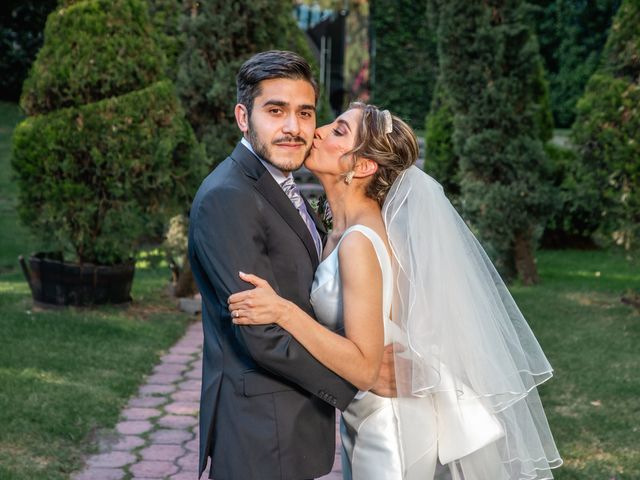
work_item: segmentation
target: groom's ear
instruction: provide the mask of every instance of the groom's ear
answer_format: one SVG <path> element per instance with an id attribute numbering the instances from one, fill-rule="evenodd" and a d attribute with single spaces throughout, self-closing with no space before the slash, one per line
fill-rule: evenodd
<path id="1" fill-rule="evenodd" d="M 374 161 L 367 158 L 359 158 L 356 163 L 354 170 L 355 170 L 355 177 L 359 178 L 363 178 L 374 175 L 378 169 L 378 164 Z"/>
<path id="2" fill-rule="evenodd" d="M 236 104 L 234 111 L 235 116 L 237 124 L 240 130 L 245 134 L 249 131 L 249 115 L 248 110 L 246 106 L 242 104 Z"/>

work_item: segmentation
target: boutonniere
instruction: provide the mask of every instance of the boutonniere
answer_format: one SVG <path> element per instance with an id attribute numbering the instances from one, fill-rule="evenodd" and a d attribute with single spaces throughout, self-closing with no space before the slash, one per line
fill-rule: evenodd
<path id="1" fill-rule="evenodd" d="M 329 204 L 327 200 L 326 194 L 322 193 L 318 198 L 313 200 L 311 203 L 312 206 L 328 232 L 332 229 L 333 222 L 332 221 L 332 213 Z"/>

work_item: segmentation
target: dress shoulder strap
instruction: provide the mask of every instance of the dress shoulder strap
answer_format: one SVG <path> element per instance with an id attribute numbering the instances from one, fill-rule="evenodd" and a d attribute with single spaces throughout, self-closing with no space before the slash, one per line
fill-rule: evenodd
<path id="1" fill-rule="evenodd" d="M 356 224 L 345 230 L 336 248 L 336 251 L 340 246 L 340 244 L 345 237 L 353 231 L 357 231 L 361 233 L 370 240 L 376 252 L 376 254 L 383 270 L 383 273 L 389 270 L 391 262 L 387 248 L 381 237 L 371 228 L 360 224 Z"/>

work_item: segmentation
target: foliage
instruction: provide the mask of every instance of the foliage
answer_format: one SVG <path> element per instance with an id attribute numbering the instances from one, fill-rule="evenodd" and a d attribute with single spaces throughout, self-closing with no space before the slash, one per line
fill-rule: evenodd
<path id="1" fill-rule="evenodd" d="M 439 79 L 436 85 L 432 103 L 426 122 L 425 145 L 425 171 L 441 183 L 447 195 L 454 204 L 458 204 L 460 192 L 460 166 L 459 159 L 455 152 L 452 135 L 454 131 L 453 114 L 443 80 Z"/>
<path id="2" fill-rule="evenodd" d="M 60 248 L 74 252 L 78 261 L 105 264 L 118 263 L 132 257 L 141 236 L 163 231 L 162 222 L 178 211 L 184 211 L 201 176 L 203 157 L 171 83 L 167 81 L 149 82 L 162 76 L 164 58 L 153 40 L 146 4 L 140 0 L 89 0 L 76 2 L 51 14 L 46 29 L 45 43 L 24 86 L 23 104 L 28 113 L 33 114 L 17 127 L 14 136 L 14 157 L 12 163 L 20 190 L 19 211 L 21 218 L 39 237 L 48 239 Z M 68 49 L 72 60 L 61 58 Z"/>
<path id="3" fill-rule="evenodd" d="M 424 119 L 430 104 L 435 82 L 437 61 L 435 31 L 429 28 L 427 18 L 427 2 L 423 0 L 419 2 L 407 0 L 372 0 L 370 7 L 370 19 L 373 32 L 372 77 L 372 101 L 382 107 L 389 109 L 409 123 L 413 128 L 421 128 L 424 124 Z"/>
<path id="4" fill-rule="evenodd" d="M 578 117 L 572 131 L 572 137 L 588 173 L 581 182 L 595 182 L 595 189 L 600 195 L 600 205 L 595 211 L 601 215 L 600 227 L 603 234 L 612 236 L 616 242 L 630 248 L 637 245 L 640 234 L 640 145 L 638 137 L 640 126 L 640 34 L 637 27 L 640 21 L 640 4 L 632 1 L 623 1 L 614 21 L 603 55 L 602 65 L 589 81 L 584 95 L 578 104 Z"/>
<path id="5" fill-rule="evenodd" d="M 460 160 L 455 151 L 452 136 L 454 131 L 453 122 L 453 113 L 447 90 L 447 79 L 439 75 L 434 89 L 434 93 L 430 109 L 426 119 L 426 134 L 425 171 L 435 177 L 444 187 L 453 203 L 458 207 L 460 200 L 461 181 Z M 544 142 L 549 141 L 553 134 L 553 120 L 550 103 L 549 89 L 540 63 L 534 76 L 532 85 L 534 92 L 536 106 L 535 111 L 535 120 L 540 139 Z M 428 0 L 428 24 L 430 29 L 437 31 L 440 12 L 443 6 L 443 0 Z"/>
<path id="6" fill-rule="evenodd" d="M 571 246 L 585 248 L 591 248 L 595 246 L 591 238 L 602 220 L 598 214 L 600 205 L 600 192 L 592 171 L 586 169 L 574 149 L 558 146 L 552 143 L 548 143 L 544 146 L 551 163 L 550 177 L 555 192 L 553 208 L 542 238 L 543 247 L 564 248 Z"/>
<path id="7" fill-rule="evenodd" d="M 170 82 L 159 82 L 146 89 L 84 106 L 60 110 L 45 116 L 31 117 L 17 127 L 14 137 L 14 165 L 20 189 L 20 216 L 37 233 L 54 239 L 58 245 L 72 248 L 80 262 L 115 264 L 131 257 L 138 239 L 146 232 L 186 204 L 192 193 L 191 189 L 198 180 L 198 166 L 201 162 L 191 129 L 183 118 L 183 114 Z"/>
<path id="8" fill-rule="evenodd" d="M 161 51 L 165 54 L 166 60 L 166 68 L 165 72 L 167 77 L 174 81 L 177 76 L 178 58 L 183 48 L 184 37 L 180 29 L 179 23 L 182 4 L 182 0 L 146 0 L 149 4 L 149 13 L 156 32 L 156 39 Z"/>
<path id="9" fill-rule="evenodd" d="M 147 11 L 147 4 L 140 0 L 87 0 L 64 6 L 49 16 L 45 31 L 45 44 L 38 54 L 28 78 L 25 82 L 21 99 L 21 106 L 28 115 L 45 113 L 61 108 L 82 105 L 141 89 L 161 79 L 165 65 L 164 55 L 153 39 L 154 33 Z"/>
<path id="10" fill-rule="evenodd" d="M 56 6 L 57 0 L 5 0 L 0 7 L 0 98 L 6 100 L 17 101 L 20 95 L 22 84 L 34 59 L 43 42 L 43 31 L 47 16 Z"/>
<path id="11" fill-rule="evenodd" d="M 205 148 L 210 169 L 214 167 L 229 153 L 240 138 L 233 111 L 236 103 L 235 77 L 242 63 L 255 53 L 271 49 L 282 49 L 295 51 L 305 57 L 308 61 L 313 62 L 312 55 L 303 32 L 297 26 L 291 14 L 291 2 L 287 0 L 270 1 L 264 0 L 233 2 L 222 0 L 191 0 L 186 2 L 179 22 L 184 33 L 184 48 L 180 56 L 176 85 L 188 119 Z M 322 123 L 327 118 L 319 114 L 318 122 Z M 320 101 L 320 106 L 327 105 L 326 99 Z"/>
<path id="12" fill-rule="evenodd" d="M 534 17 L 534 22 L 540 43 L 540 48 L 550 84 L 551 104 L 556 125 L 563 128 L 569 127 L 575 119 L 577 102 L 584 90 L 586 83 L 598 66 L 612 18 L 620 4 L 620 0 L 575 1 L 571 0 L 532 0 Z"/>
<path id="13" fill-rule="evenodd" d="M 460 159 L 462 203 L 463 211 L 487 246 L 503 274 L 510 278 L 517 272 L 527 284 L 537 281 L 533 252 L 538 231 L 545 220 L 552 203 L 551 190 L 545 182 L 548 161 L 541 140 L 543 133 L 540 117 L 543 80 L 537 42 L 526 20 L 526 6 L 522 1 L 492 2 L 470 6 L 467 1 L 442 2 L 438 24 L 441 77 L 446 79 L 446 85 L 454 117 L 453 147 Z"/>

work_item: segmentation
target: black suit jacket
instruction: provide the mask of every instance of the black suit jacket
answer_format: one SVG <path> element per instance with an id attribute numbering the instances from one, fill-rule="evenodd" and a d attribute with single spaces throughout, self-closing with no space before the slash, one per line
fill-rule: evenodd
<path id="1" fill-rule="evenodd" d="M 203 299 L 204 358 L 200 414 L 200 475 L 204 469 L 209 455 L 212 459 L 211 478 L 218 480 L 287 479 L 296 480 L 320 476 L 330 471 L 334 459 L 335 439 L 335 408 L 346 409 L 357 389 L 315 360 L 289 333 L 275 325 L 255 326 L 235 326 L 226 307 L 230 294 L 253 287 L 239 279 L 238 271 L 255 274 L 267 280 L 279 295 L 295 303 L 310 315 L 315 315 L 309 301 L 310 290 L 318 260 L 313 240 L 302 218 L 272 176 L 247 148 L 241 145 L 205 179 L 195 197 L 191 212 L 189 236 L 189 256 L 193 272 Z"/>

